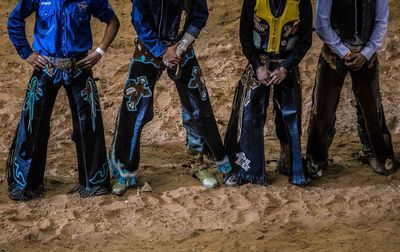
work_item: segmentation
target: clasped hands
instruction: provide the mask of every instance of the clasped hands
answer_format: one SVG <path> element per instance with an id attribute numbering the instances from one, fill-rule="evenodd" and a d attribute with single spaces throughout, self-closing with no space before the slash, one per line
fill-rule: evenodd
<path id="1" fill-rule="evenodd" d="M 264 66 L 260 66 L 262 67 L 257 68 L 256 73 L 257 80 L 262 84 L 268 86 L 281 84 L 284 79 L 286 78 L 287 74 L 286 68 L 282 67 L 277 68 L 273 71 L 271 72 Z"/>
<path id="2" fill-rule="evenodd" d="M 176 54 L 177 50 L 178 44 L 175 44 L 175 45 L 168 47 L 164 54 L 162 56 L 163 63 L 166 67 L 170 68 L 179 65 L 179 63 L 181 59 L 181 57 Z"/>
<path id="3" fill-rule="evenodd" d="M 345 63 L 348 68 L 353 71 L 358 71 L 366 64 L 367 60 L 367 59 L 364 55 L 359 52 L 357 53 L 353 53 L 349 52 L 344 58 Z"/>

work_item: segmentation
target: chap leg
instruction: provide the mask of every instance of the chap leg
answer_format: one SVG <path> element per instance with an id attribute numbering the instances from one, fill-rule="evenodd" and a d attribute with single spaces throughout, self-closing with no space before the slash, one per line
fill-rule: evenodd
<path id="1" fill-rule="evenodd" d="M 197 128 L 193 125 L 194 119 L 192 115 L 187 108 L 183 105 L 182 106 L 182 117 L 183 127 L 185 128 L 186 134 L 186 140 L 187 148 L 193 150 L 194 150 L 198 153 L 207 154 L 209 154 L 210 151 L 204 140 L 201 136 L 201 132 L 197 130 Z M 182 91 L 182 89 L 178 89 L 178 92 Z"/>
<path id="2" fill-rule="evenodd" d="M 212 109 L 204 79 L 199 64 L 192 48 L 188 50 L 192 50 L 186 54 L 187 59 L 184 59 L 184 63 L 181 67 L 181 76 L 176 80 L 176 84 L 181 102 L 187 114 L 186 115 L 189 119 L 187 122 L 191 125 L 191 129 L 195 129 L 193 131 L 202 135 L 200 135 L 207 145 L 217 161 L 222 161 L 227 156 L 224 148 L 222 142 Z M 169 72 L 170 76 L 173 73 Z"/>
<path id="3" fill-rule="evenodd" d="M 326 58 L 326 52 L 322 52 L 319 60 L 315 84 L 313 92 L 313 97 L 312 108 L 308 131 L 307 153 L 307 157 L 311 159 L 313 163 L 323 166 L 327 165 L 328 155 L 328 149 L 332 141 L 334 129 L 335 115 L 338 105 L 341 91 L 347 71 L 342 61 L 331 59 L 330 63 Z"/>
<path id="4" fill-rule="evenodd" d="M 47 145 L 50 132 L 50 120 L 52 111 L 59 87 L 54 85 L 49 77 L 41 71 L 35 71 L 32 76 L 28 84 L 21 117 L 11 150 L 7 167 L 8 173 L 9 197 L 18 200 L 26 200 L 34 197 L 35 192 L 41 194 L 47 154 Z"/>
<path id="5" fill-rule="evenodd" d="M 379 90 L 379 66 L 377 58 L 368 63 L 362 70 L 355 72 L 351 72 L 353 83 L 353 91 L 356 98 L 359 109 L 359 121 L 360 127 L 364 127 L 365 131 L 369 137 L 363 141 L 370 144 L 374 155 L 383 173 L 386 173 L 385 164 L 388 159 L 393 159 L 393 149 L 391 140 L 391 136 L 386 124 L 383 108 L 381 102 Z"/>
<path id="6" fill-rule="evenodd" d="M 301 87 L 298 69 L 293 69 L 289 74 L 283 83 L 275 87 L 274 94 L 274 101 L 278 109 L 277 113 L 280 113 L 282 120 L 283 118 L 284 126 L 283 128 L 286 132 L 286 138 L 288 140 L 290 156 L 290 183 L 298 185 L 302 185 L 306 183 L 305 175 L 303 169 L 301 149 Z"/>
<path id="7" fill-rule="evenodd" d="M 65 86 L 70 105 L 73 121 L 75 138 L 74 140 L 76 145 L 78 161 L 79 182 L 80 186 L 78 189 L 82 197 L 104 194 L 108 192 L 110 184 L 109 169 L 107 160 L 105 143 L 103 123 L 97 87 L 92 75 L 91 71 L 85 70 L 76 78 L 72 79 L 71 83 Z"/>
<path id="8" fill-rule="evenodd" d="M 243 75 L 236 88 L 235 95 L 233 102 L 231 114 L 225 139 L 225 143 L 228 154 L 241 183 L 256 183 L 264 185 L 268 182 L 265 171 L 264 142 L 264 126 L 266 118 L 266 114 L 270 89 L 264 85 L 256 85 L 254 81 L 255 77 L 252 66 L 248 65 Z"/>
<path id="9" fill-rule="evenodd" d="M 155 84 L 162 72 L 158 66 L 148 62 L 143 62 L 139 60 L 140 56 L 133 58 L 131 63 L 127 81 L 125 85 L 122 103 L 117 119 L 110 157 L 110 162 L 115 176 L 120 176 L 129 179 L 136 179 L 136 174 L 140 159 L 140 141 L 142 130 L 145 124 L 153 119 L 153 95 Z"/>

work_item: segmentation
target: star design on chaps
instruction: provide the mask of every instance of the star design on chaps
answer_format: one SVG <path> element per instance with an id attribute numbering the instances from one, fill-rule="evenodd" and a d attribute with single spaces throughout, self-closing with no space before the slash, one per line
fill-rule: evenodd
<path id="1" fill-rule="evenodd" d="M 127 107 L 129 111 L 137 111 L 137 106 L 140 101 L 143 97 L 151 97 L 152 93 L 149 87 L 148 88 L 148 83 L 147 79 L 144 75 L 143 77 L 139 77 L 136 79 L 129 79 L 125 88 L 124 93 L 124 97 L 128 99 L 126 103 Z"/>
<path id="2" fill-rule="evenodd" d="M 192 77 L 190 80 L 188 87 L 191 89 L 198 89 L 198 90 L 200 94 L 201 100 L 206 101 L 207 99 L 207 90 L 206 88 L 204 76 L 202 75 L 200 67 L 196 66 L 194 66 L 192 72 Z"/>

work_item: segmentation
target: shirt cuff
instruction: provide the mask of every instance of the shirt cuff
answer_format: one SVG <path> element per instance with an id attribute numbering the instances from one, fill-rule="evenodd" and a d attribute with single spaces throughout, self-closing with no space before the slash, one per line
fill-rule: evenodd
<path id="1" fill-rule="evenodd" d="M 198 37 L 200 33 L 201 29 L 198 28 L 192 25 L 189 25 L 187 29 L 186 28 L 186 32 L 190 34 L 196 38 L 198 38 Z"/>
<path id="2" fill-rule="evenodd" d="M 368 61 L 369 61 L 376 52 L 370 48 L 368 47 L 364 47 L 361 52 L 362 55 L 365 56 Z"/>
<path id="3" fill-rule="evenodd" d="M 18 53 L 22 59 L 26 60 L 33 52 L 33 50 L 28 46 L 26 47 L 24 47 L 18 50 Z"/>
<path id="4" fill-rule="evenodd" d="M 339 48 L 336 48 L 337 54 L 342 60 L 350 51 L 344 44 L 342 44 L 337 47 Z"/>
<path id="5" fill-rule="evenodd" d="M 151 50 L 151 52 L 156 58 L 160 57 L 164 54 L 167 49 L 167 47 L 164 43 L 160 42 Z"/>

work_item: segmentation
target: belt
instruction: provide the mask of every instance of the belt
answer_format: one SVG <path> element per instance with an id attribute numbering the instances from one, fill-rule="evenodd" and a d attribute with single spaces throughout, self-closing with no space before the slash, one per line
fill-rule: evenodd
<path id="1" fill-rule="evenodd" d="M 60 58 L 48 56 L 43 56 L 52 66 L 58 69 L 64 71 L 68 71 L 66 72 L 73 70 L 76 66 L 76 62 L 85 57 L 85 55 L 81 55 L 83 56 L 68 58 Z"/>
<path id="2" fill-rule="evenodd" d="M 277 64 L 281 64 L 287 59 L 285 58 L 280 58 L 274 57 L 270 57 L 270 55 L 266 54 L 259 54 L 259 56 L 261 60 L 264 64 L 270 64 L 268 63 Z"/>
<path id="3" fill-rule="evenodd" d="M 76 60 L 75 58 L 58 58 L 54 57 L 44 56 L 44 57 L 48 62 L 49 63 L 54 66 L 54 67 L 63 71 L 68 71 L 72 70 L 75 66 Z"/>

